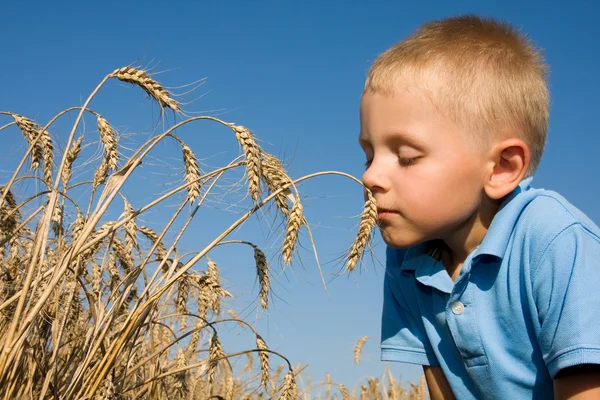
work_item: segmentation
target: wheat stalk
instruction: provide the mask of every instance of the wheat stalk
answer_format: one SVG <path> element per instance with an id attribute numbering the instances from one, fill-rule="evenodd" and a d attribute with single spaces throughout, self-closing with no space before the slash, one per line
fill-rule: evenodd
<path id="1" fill-rule="evenodd" d="M 246 127 L 242 126 L 232 125 L 232 128 L 235 133 L 237 139 L 245 153 L 247 170 L 248 190 L 254 202 L 257 202 L 260 194 L 260 181 L 262 174 L 261 151 L 252 134 Z"/>
<path id="2" fill-rule="evenodd" d="M 110 76 L 118 79 L 122 81 L 138 85 L 143 89 L 163 107 L 169 108 L 176 112 L 180 112 L 181 110 L 178 102 L 173 99 L 168 91 L 163 88 L 158 82 L 151 78 L 151 77 L 146 71 L 129 66 L 126 66 L 115 70 Z"/>
<path id="3" fill-rule="evenodd" d="M 377 220 L 377 206 L 374 198 L 369 190 L 367 189 L 368 198 L 365 204 L 361 219 L 357 236 L 350 249 L 350 250 L 346 265 L 346 270 L 350 272 L 354 270 L 359 260 L 362 255 L 366 245 L 370 239 L 373 228 L 376 224 Z"/>
<path id="4" fill-rule="evenodd" d="M 354 361 L 357 366 L 360 362 L 360 358 L 361 352 L 365 344 L 368 337 L 369 336 L 364 336 L 360 338 L 356 344 L 354 351 Z"/>

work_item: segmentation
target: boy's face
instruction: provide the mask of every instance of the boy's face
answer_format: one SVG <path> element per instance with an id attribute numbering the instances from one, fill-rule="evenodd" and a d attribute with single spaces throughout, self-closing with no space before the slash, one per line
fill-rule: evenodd
<path id="1" fill-rule="evenodd" d="M 441 114 L 424 95 L 400 89 L 394 96 L 387 96 L 375 93 L 364 93 L 360 106 L 361 131 L 359 140 L 367 159 L 367 166 L 362 181 L 371 190 L 377 202 L 379 214 L 379 223 L 384 241 L 390 246 L 399 248 L 412 246 L 433 239 L 447 240 L 463 233 L 466 226 L 476 217 L 483 195 L 485 153 L 468 142 L 468 133 Z"/>

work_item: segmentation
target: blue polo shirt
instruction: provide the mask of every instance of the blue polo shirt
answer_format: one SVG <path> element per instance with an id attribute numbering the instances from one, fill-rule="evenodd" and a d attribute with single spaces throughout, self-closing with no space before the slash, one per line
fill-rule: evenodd
<path id="1" fill-rule="evenodd" d="M 404 250 L 388 248 L 387 254 L 382 323 L 382 360 L 441 367 L 457 399 L 553 399 L 553 377 L 563 368 L 580 364 L 600 364 L 600 229 L 580 211 L 555 192 L 531 188 L 528 178 L 503 202 L 482 242 L 467 258 L 458 278 L 453 282 L 440 262 L 430 255 L 426 243 Z"/>

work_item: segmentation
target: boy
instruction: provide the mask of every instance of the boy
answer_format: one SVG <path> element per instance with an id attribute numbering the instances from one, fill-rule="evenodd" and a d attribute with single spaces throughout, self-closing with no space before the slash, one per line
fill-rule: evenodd
<path id="1" fill-rule="evenodd" d="M 524 37 L 506 24 L 470 15 L 427 23 L 415 33 L 378 57 L 368 74 L 360 106 L 361 128 L 359 140 L 367 159 L 363 182 L 377 200 L 381 235 L 388 246 L 382 324 L 382 360 L 422 364 L 432 399 L 600 399 L 600 228 L 555 192 L 530 188 L 529 183 L 543 153 L 548 122 L 549 104 L 545 67 L 539 54 Z"/>

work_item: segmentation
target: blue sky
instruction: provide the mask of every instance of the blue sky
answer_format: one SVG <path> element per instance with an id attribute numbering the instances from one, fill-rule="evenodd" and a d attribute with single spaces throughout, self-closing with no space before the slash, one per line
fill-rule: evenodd
<path id="1" fill-rule="evenodd" d="M 156 67 L 157 79 L 167 86 L 179 86 L 205 77 L 207 82 L 188 98 L 202 97 L 184 108 L 248 126 L 271 152 L 285 158 L 294 177 L 322 170 L 339 170 L 360 177 L 365 160 L 357 143 L 359 97 L 369 63 L 380 53 L 428 20 L 469 12 L 505 19 L 522 28 L 543 51 L 550 67 L 551 113 L 548 147 L 532 185 L 559 191 L 596 221 L 600 221 L 598 170 L 597 164 L 600 139 L 596 120 L 600 111 L 599 45 L 598 5 L 591 1 L 560 3 L 533 1 L 525 2 L 439 1 L 417 2 L 381 1 L 253 1 L 121 2 L 3 1 L 0 33 L 4 40 L 0 57 L 0 110 L 17 112 L 43 122 L 65 107 L 80 105 L 106 73 L 130 63 Z M 230 305 L 240 314 L 256 322 L 268 345 L 288 356 L 293 363 L 307 363 L 314 382 L 330 371 L 336 380 L 349 385 L 362 378 L 381 374 L 385 365 L 378 361 L 378 344 L 374 339 L 367 342 L 362 366 L 353 366 L 352 353 L 355 342 L 362 336 L 379 337 L 383 269 L 376 259 L 368 257 L 359 273 L 334 279 L 325 293 L 310 253 L 302 249 L 294 269 L 275 279 L 271 313 L 260 316 L 254 305 L 257 291 L 250 250 L 230 246 L 231 251 L 215 251 L 214 256 L 233 293 L 241 297 Z M 339 258 L 351 240 L 362 204 L 360 187 L 342 178 L 320 178 L 302 186 L 308 221 L 312 223 L 325 272 L 329 277 L 340 269 Z M 149 135 L 158 119 L 158 111 L 138 89 L 111 82 L 91 104 L 122 132 Z M 179 133 L 202 160 L 216 153 L 231 160 L 237 154 L 238 148 L 229 132 L 208 124 L 197 124 Z M 267 218 L 245 226 L 233 236 L 266 245 L 275 270 L 279 270 L 275 238 L 269 236 Z M 227 211 L 215 210 L 192 225 L 183 245 L 191 251 L 206 237 L 207 226 L 216 230 Z M 22 148 L 22 138 L 16 131 L 4 132 L 0 158 L 9 163 Z M 252 346 L 252 339 L 233 326 L 226 329 L 225 350 Z M 138 208 L 151 191 L 145 181 L 128 192 Z M 420 368 L 395 365 L 393 370 L 405 380 L 418 379 Z M 377 236 L 374 256 L 383 261 L 384 247 Z M 155 210 L 147 219 L 159 220 L 170 210 Z M 161 148 L 168 157 L 175 147 L 167 145 Z M 7 171 L 0 171 L 0 182 L 7 180 Z M 304 233 L 300 242 L 306 247 L 309 243 Z"/>

